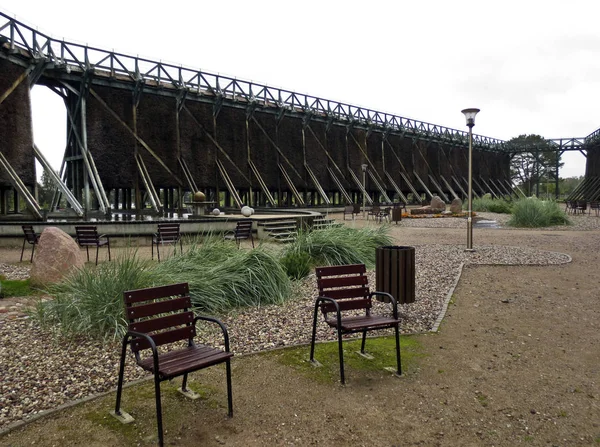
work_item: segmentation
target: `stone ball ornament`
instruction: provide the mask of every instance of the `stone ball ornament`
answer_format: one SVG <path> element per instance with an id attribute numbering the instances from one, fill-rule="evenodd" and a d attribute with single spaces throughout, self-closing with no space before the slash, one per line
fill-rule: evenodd
<path id="1" fill-rule="evenodd" d="M 251 213 L 252 216 L 253 214 L 254 216 L 255 212 L 254 208 L 250 207 Z"/>
<path id="2" fill-rule="evenodd" d="M 252 214 L 253 209 L 247 206 L 243 206 L 241 209 L 241 214 L 245 217 L 250 217 Z"/>
<path id="3" fill-rule="evenodd" d="M 220 214 L 220 210 L 218 208 L 214 208 L 212 211 L 212 214 L 216 216 L 219 216 Z"/>
<path id="4" fill-rule="evenodd" d="M 193 201 L 196 202 L 203 202 L 206 200 L 206 196 L 203 192 L 199 191 L 197 191 L 193 196 Z"/>

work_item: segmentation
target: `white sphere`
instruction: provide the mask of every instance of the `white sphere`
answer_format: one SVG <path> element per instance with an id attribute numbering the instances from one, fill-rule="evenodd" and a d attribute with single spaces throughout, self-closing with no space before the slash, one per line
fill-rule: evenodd
<path id="1" fill-rule="evenodd" d="M 243 206 L 241 209 L 241 214 L 246 217 L 250 217 L 252 214 L 252 210 L 251 208 L 247 206 Z"/>
<path id="2" fill-rule="evenodd" d="M 220 210 L 218 208 L 214 208 L 216 209 L 213 209 L 212 214 L 216 216 L 220 215 Z"/>
<path id="3" fill-rule="evenodd" d="M 255 212 L 254 208 L 250 208 L 251 212 L 251 215 L 255 214 Z"/>

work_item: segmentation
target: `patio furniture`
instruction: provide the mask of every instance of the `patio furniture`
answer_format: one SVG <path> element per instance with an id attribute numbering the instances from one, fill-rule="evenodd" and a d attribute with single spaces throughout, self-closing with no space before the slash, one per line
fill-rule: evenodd
<path id="1" fill-rule="evenodd" d="M 121 409 L 121 401 L 125 364 L 128 344 L 135 357 L 137 365 L 153 374 L 154 378 L 157 422 L 159 445 L 164 445 L 160 382 L 183 376 L 182 386 L 179 390 L 184 396 L 194 399 L 200 396 L 187 388 L 188 373 L 223 363 L 226 363 L 226 376 L 228 399 L 228 417 L 233 415 L 230 359 L 234 356 L 230 353 L 228 333 L 224 324 L 214 318 L 196 315 L 192 311 L 192 305 L 187 282 L 124 292 L 125 313 L 128 321 L 128 329 L 122 341 L 122 345 L 115 411 L 110 413 L 124 423 L 134 421 L 132 417 Z M 197 321 L 204 321 L 218 324 L 223 334 L 224 350 L 201 344 L 195 343 Z M 172 349 L 159 352 L 158 347 L 172 346 Z M 140 354 L 148 350 L 152 351 L 149 356 L 142 358 Z M 186 346 L 181 347 L 181 341 L 186 341 Z"/>
<path id="2" fill-rule="evenodd" d="M 106 246 L 108 250 L 109 262 L 111 259 L 110 244 L 109 237 L 105 235 L 99 235 L 96 226 L 75 226 L 76 234 L 76 240 L 80 247 L 86 247 L 87 259 L 89 263 L 89 247 L 96 247 L 97 250 L 95 263 L 98 264 L 98 257 L 99 247 Z"/>
<path id="3" fill-rule="evenodd" d="M 401 363 L 399 333 L 400 321 L 398 317 L 397 302 L 393 296 L 384 292 L 370 292 L 365 264 L 326 267 L 316 267 L 316 272 L 319 295 L 315 302 L 310 354 L 310 361 L 315 362 L 314 357 L 318 312 L 322 312 L 326 324 L 337 331 L 340 368 L 341 384 L 345 383 L 342 337 L 344 334 L 357 333 L 362 333 L 362 341 L 360 353 L 365 355 L 366 332 L 384 329 L 394 328 L 395 332 L 397 368 L 396 373 L 401 376 Z M 391 306 L 391 315 L 371 314 L 373 296 L 385 299 Z"/>
<path id="4" fill-rule="evenodd" d="M 234 230 L 228 234 L 225 234 L 224 239 L 227 240 L 235 240 L 239 249 L 241 240 L 245 240 L 250 239 L 250 240 L 254 249 L 254 243 L 252 231 L 252 220 L 241 220 L 237 222 L 235 230 Z"/>
<path id="5" fill-rule="evenodd" d="M 22 225 L 22 229 L 24 233 L 24 237 L 21 255 L 20 262 L 22 262 L 25 245 L 27 243 L 32 245 L 32 250 L 30 260 L 31 263 L 33 258 L 35 247 L 38 243 L 39 237 L 35 232 L 32 225 Z"/>
<path id="6" fill-rule="evenodd" d="M 157 233 L 155 233 L 152 239 L 152 260 L 154 255 L 154 246 L 156 245 L 157 256 L 158 258 L 158 262 L 160 262 L 160 246 L 167 244 L 173 244 L 175 248 L 178 241 L 182 252 L 182 244 L 180 232 L 180 223 L 159 223 L 157 227 Z"/>

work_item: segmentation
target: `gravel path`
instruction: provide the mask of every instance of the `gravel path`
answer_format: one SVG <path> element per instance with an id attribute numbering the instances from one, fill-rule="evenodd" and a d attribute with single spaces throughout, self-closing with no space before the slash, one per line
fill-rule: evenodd
<path id="1" fill-rule="evenodd" d="M 0 430 L 17 421 L 26 419 L 43 410 L 54 408 L 66 402 L 113 389 L 116 385 L 120 347 L 118 342 L 102 342 L 85 339 L 67 341 L 51 331 L 40 328 L 35 322 L 19 313 L 0 319 L 0 376 L 2 380 L 0 395 Z M 498 246 L 478 246 L 475 253 L 465 252 L 463 246 L 445 245 L 416 245 L 416 302 L 400 308 L 404 334 L 431 330 L 444 306 L 448 294 L 456 280 L 461 264 L 545 265 L 571 262 L 569 255 L 520 247 Z M 298 284 L 294 292 L 295 297 L 284 305 L 247 309 L 221 317 L 229 328 L 232 349 L 236 354 L 246 353 L 309 342 L 311 321 L 316 292 L 314 274 Z M 428 228 L 466 228 L 466 220 L 443 218 L 439 219 L 405 219 L 398 225 Z M 600 229 L 600 218 L 576 216 L 574 226 L 563 228 L 573 230 Z M 0 264 L 0 273 L 9 278 L 22 278 L 27 276 L 27 268 Z M 126 381 L 134 380 L 144 376 L 131 359 L 126 370 Z M 334 334 L 323 323 L 319 327 L 318 340 L 335 340 Z M 480 217 L 501 222 L 504 216 L 480 212 Z M 210 331 L 204 331 L 209 343 L 217 335 Z M 374 272 L 370 272 L 370 281 L 375 284 Z"/>

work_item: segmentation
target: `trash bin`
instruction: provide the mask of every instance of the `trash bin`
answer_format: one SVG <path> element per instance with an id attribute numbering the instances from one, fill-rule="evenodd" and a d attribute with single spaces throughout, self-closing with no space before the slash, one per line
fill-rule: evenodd
<path id="1" fill-rule="evenodd" d="M 376 290 L 389 293 L 397 300 L 398 304 L 414 303 L 415 299 L 415 248 L 407 246 L 383 246 L 376 248 Z"/>
<path id="2" fill-rule="evenodd" d="M 402 208 L 399 206 L 394 206 L 392 209 L 391 213 L 391 217 L 392 221 L 396 223 L 402 219 Z"/>

